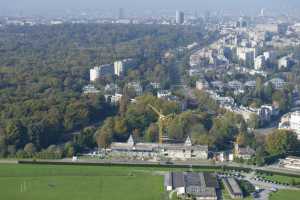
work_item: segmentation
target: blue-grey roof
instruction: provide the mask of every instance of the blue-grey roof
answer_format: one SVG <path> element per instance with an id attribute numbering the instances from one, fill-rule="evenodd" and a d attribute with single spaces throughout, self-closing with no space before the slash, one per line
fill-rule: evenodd
<path id="1" fill-rule="evenodd" d="M 181 172 L 172 172 L 172 184 L 174 188 L 184 187 L 185 186 L 184 179 L 184 174 Z"/>

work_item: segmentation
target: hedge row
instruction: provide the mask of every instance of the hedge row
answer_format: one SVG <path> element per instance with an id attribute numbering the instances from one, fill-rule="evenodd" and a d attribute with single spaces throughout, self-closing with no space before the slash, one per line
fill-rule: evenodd
<path id="1" fill-rule="evenodd" d="M 37 160 L 39 161 L 31 160 L 19 160 L 18 163 L 21 164 L 30 164 L 51 165 L 72 165 L 93 166 L 118 166 L 133 167 L 131 166 L 140 167 L 149 167 L 170 168 L 183 168 L 204 169 L 212 169 L 226 171 L 230 170 L 241 171 L 250 172 L 251 170 L 252 169 L 243 167 L 223 166 L 203 165 L 196 165 L 198 166 L 192 165 L 183 165 L 185 164 L 179 165 L 175 164 L 155 163 L 148 163 L 150 164 L 142 163 L 131 163 L 133 164 L 127 163 L 117 163 L 109 162 L 105 163 L 95 162 L 73 162 L 53 161 L 49 161 Z"/>

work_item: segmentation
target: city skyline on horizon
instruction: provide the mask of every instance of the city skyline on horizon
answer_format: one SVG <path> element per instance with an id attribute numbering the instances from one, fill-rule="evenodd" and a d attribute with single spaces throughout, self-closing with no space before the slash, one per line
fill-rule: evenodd
<path id="1" fill-rule="evenodd" d="M 212 0 L 204 0 L 200 2 L 195 0 L 189 0 L 189 2 L 184 2 L 177 0 L 165 0 L 162 2 L 155 0 L 148 2 L 133 0 L 115 0 L 107 1 L 85 0 L 87 1 L 79 0 L 65 0 L 61 1 L 57 0 L 46 0 L 42 2 L 37 0 L 26 0 L 26 2 L 19 0 L 0 0 L 3 6 L 0 9 L 1 14 L 17 15 L 15 14 L 33 15 L 37 14 L 41 15 L 43 14 L 47 15 L 50 14 L 70 12 L 76 10 L 107 11 L 117 13 L 121 7 L 128 12 L 125 13 L 139 13 L 139 14 L 147 12 L 170 11 L 178 10 L 194 12 L 217 11 L 228 12 L 238 14 L 258 14 L 263 7 L 266 13 L 279 13 L 283 14 L 287 11 L 290 11 L 285 14 L 296 13 L 297 9 L 300 8 L 300 2 L 296 0 L 289 0 L 285 1 L 281 0 L 267 0 L 263 1 L 257 0 L 252 1 L 230 0 Z"/>

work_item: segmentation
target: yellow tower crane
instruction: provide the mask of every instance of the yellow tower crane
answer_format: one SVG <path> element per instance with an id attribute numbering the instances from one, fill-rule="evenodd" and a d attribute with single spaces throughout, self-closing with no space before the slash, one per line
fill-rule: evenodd
<path id="1" fill-rule="evenodd" d="M 168 123 L 173 117 L 175 115 L 171 114 L 167 115 L 162 114 L 162 111 L 160 111 L 156 108 L 150 104 L 148 106 L 158 115 L 158 119 L 159 133 L 159 144 L 163 144 L 164 138 L 165 140 L 164 133 L 164 129 L 165 127 Z"/>

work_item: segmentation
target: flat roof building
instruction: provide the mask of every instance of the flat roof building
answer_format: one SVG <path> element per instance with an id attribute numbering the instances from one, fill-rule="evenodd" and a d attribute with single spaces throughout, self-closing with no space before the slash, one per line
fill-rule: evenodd
<path id="1" fill-rule="evenodd" d="M 222 180 L 224 185 L 225 185 L 225 187 L 229 193 L 232 199 L 237 199 L 235 198 L 241 199 L 243 198 L 243 194 L 241 189 L 239 185 L 235 179 L 230 177 L 229 178 L 225 178 Z"/>
<path id="2" fill-rule="evenodd" d="M 165 175 L 164 187 L 165 186 L 166 191 L 172 191 L 172 190 L 176 191 L 177 195 L 182 196 L 188 196 L 188 195 L 193 197 L 197 200 L 217 200 L 217 191 L 220 187 L 215 174 L 207 173 L 182 172 L 171 172 Z"/>

